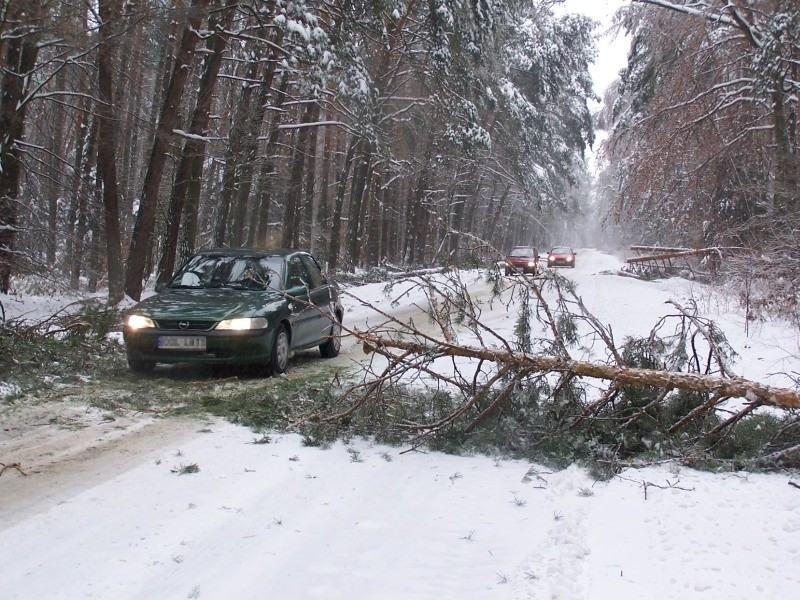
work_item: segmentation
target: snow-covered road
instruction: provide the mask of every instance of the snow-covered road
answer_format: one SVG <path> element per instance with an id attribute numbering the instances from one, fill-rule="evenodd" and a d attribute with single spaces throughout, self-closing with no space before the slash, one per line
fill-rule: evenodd
<path id="1" fill-rule="evenodd" d="M 0 599 L 227 599 L 231 598 L 420 599 L 597 599 L 786 599 L 800 597 L 800 574 L 792 567 L 800 556 L 800 494 L 794 474 L 701 473 L 671 465 L 628 471 L 608 482 L 595 482 L 577 466 L 555 474 L 540 466 L 485 457 L 458 457 L 379 446 L 360 439 L 326 449 L 307 447 L 297 435 L 274 435 L 269 444 L 256 444 L 253 432 L 221 421 L 154 420 L 149 418 L 109 421 L 98 411 L 64 402 L 50 407 L 26 407 L 32 420 L 24 435 L 12 429 L 14 408 L 0 403 L 0 464 L 20 463 L 27 475 L 12 467 L 0 474 Z M 681 280 L 643 282 L 613 275 L 620 261 L 597 251 L 581 250 L 577 268 L 563 273 L 578 282 L 578 292 L 600 321 L 611 325 L 616 339 L 647 332 L 665 311 L 666 300 L 706 299 L 708 307 L 716 304 L 700 287 Z M 779 324 L 762 323 L 757 336 L 745 337 L 738 312 L 729 306 L 715 314 L 741 356 L 736 372 L 785 382 L 776 365 L 788 372 L 800 370 L 793 334 Z M 417 290 L 395 307 L 378 284 L 348 290 L 381 310 L 418 321 L 425 294 Z M 490 302 L 489 286 L 477 279 L 473 287 L 486 321 L 510 337 L 515 317 L 504 302 Z M 382 318 L 350 299 L 347 322 L 360 328 L 378 324 Z M 348 341 L 340 358 L 343 365 L 363 361 L 361 349 Z M 180 467 L 192 464 L 200 471 L 179 476 Z M 49 420 L 54 409 L 63 411 L 61 420 Z"/>

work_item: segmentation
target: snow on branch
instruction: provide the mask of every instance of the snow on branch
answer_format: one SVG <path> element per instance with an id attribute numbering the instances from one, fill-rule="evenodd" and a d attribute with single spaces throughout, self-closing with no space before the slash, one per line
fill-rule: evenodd
<path id="1" fill-rule="evenodd" d="M 660 387 L 666 389 L 710 393 L 732 398 L 743 398 L 751 402 L 760 401 L 768 405 L 787 409 L 800 408 L 800 392 L 791 389 L 775 387 L 741 378 L 720 377 L 693 373 L 674 372 L 640 368 L 633 368 L 540 355 L 533 355 L 505 350 L 457 345 L 445 342 L 425 343 L 398 339 L 366 332 L 360 332 L 356 334 L 361 339 L 365 353 L 370 353 L 379 349 L 396 349 L 410 353 L 429 356 L 465 357 L 503 365 L 512 365 L 529 372 L 553 372 L 575 376 L 607 380 L 617 384 Z"/>

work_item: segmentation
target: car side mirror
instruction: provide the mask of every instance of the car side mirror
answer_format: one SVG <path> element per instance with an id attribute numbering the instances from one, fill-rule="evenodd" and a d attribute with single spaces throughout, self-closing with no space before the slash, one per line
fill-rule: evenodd
<path id="1" fill-rule="evenodd" d="M 165 282 L 157 282 L 154 287 L 155 292 L 159 293 L 162 292 L 167 289 L 167 283 Z"/>
<path id="2" fill-rule="evenodd" d="M 285 293 L 293 298 L 306 299 L 308 298 L 308 288 L 304 285 L 300 285 L 286 289 Z"/>

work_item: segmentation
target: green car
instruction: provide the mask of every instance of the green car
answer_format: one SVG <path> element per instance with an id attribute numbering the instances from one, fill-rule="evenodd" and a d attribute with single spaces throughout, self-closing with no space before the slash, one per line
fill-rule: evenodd
<path id="1" fill-rule="evenodd" d="M 283 373 L 286 369 L 291 352 L 318 346 L 322 357 L 336 357 L 340 351 L 343 311 L 338 286 L 325 278 L 319 265 L 308 252 L 292 250 L 214 249 L 197 253 L 165 284 L 156 286 L 157 294 L 140 302 L 125 314 L 123 334 L 129 367 L 133 372 L 146 373 L 152 371 L 157 363 L 189 363 L 261 365 L 270 373 Z"/>

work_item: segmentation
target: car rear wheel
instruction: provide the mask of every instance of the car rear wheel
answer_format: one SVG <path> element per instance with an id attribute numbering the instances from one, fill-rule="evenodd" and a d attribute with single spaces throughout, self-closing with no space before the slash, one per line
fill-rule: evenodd
<path id="1" fill-rule="evenodd" d="M 329 336 L 319 347 L 321 356 L 325 358 L 334 358 L 339 354 L 341 346 L 341 327 L 340 318 L 337 314 L 331 326 Z"/>
<path id="2" fill-rule="evenodd" d="M 288 365 L 289 355 L 289 332 L 285 326 L 281 326 L 276 334 L 270 355 L 269 362 L 269 369 L 272 374 L 283 374 L 286 370 Z"/>

